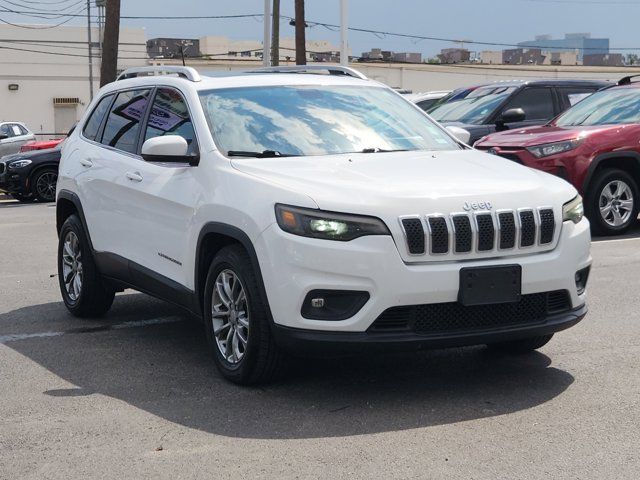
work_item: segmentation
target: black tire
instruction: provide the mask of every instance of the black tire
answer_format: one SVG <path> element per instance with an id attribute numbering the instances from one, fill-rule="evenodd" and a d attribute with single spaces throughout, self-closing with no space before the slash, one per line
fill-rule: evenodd
<path id="1" fill-rule="evenodd" d="M 40 202 L 55 202 L 56 187 L 58 172 L 56 168 L 44 168 L 39 170 L 32 176 L 31 185 L 32 195 Z"/>
<path id="2" fill-rule="evenodd" d="M 553 338 L 553 334 L 546 335 L 526 338 L 518 340 L 488 344 L 489 348 L 503 352 L 514 354 L 522 354 L 531 352 L 540 348 L 547 344 Z"/>
<path id="3" fill-rule="evenodd" d="M 12 192 L 11 197 L 18 201 L 22 203 L 32 203 L 36 200 L 35 196 L 31 194 L 13 193 Z"/>
<path id="4" fill-rule="evenodd" d="M 274 380 L 284 372 L 285 357 L 274 341 L 271 330 L 269 313 L 260 293 L 260 285 L 249 256 L 239 244 L 222 248 L 215 256 L 210 265 L 204 291 L 204 316 L 206 337 L 217 368 L 226 379 L 238 384 L 246 385 L 266 383 Z M 248 336 L 245 332 L 247 342 L 240 359 L 237 363 L 228 360 L 222 352 L 214 336 L 214 329 L 212 309 L 214 290 L 219 274 L 230 271 L 240 281 L 239 285 L 246 294 L 245 310 L 248 314 Z M 230 320 L 222 319 L 230 324 Z M 227 337 L 226 345 L 230 344 Z"/>
<path id="5" fill-rule="evenodd" d="M 632 176 L 625 171 L 618 169 L 604 169 L 596 173 L 592 181 L 586 194 L 586 198 L 585 207 L 587 216 L 590 221 L 593 233 L 599 235 L 618 235 L 624 233 L 636 223 L 638 215 L 639 201 L 638 187 L 636 182 Z M 610 183 L 617 181 L 623 182 L 628 185 L 633 197 L 633 205 L 630 216 L 623 224 L 616 226 L 607 223 L 600 210 L 600 202 L 603 191 Z"/>
<path id="6" fill-rule="evenodd" d="M 58 256 L 58 274 L 60 290 L 65 306 L 76 317 L 100 317 L 110 309 L 114 299 L 115 291 L 105 286 L 95 264 L 89 244 L 86 233 L 78 216 L 74 214 L 67 218 L 62 226 L 59 237 Z M 68 291 L 65 276 L 65 259 L 64 255 L 65 249 L 65 242 L 70 239 L 75 238 L 71 235 L 75 235 L 80 255 L 80 281 L 79 293 L 73 294 Z"/>

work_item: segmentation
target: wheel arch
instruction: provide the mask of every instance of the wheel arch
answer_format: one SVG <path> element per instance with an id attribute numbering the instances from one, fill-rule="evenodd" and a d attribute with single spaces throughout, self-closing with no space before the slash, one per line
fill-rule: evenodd
<path id="1" fill-rule="evenodd" d="M 625 171 L 631 175 L 640 188 L 640 153 L 632 151 L 620 151 L 616 152 L 611 152 L 599 155 L 592 160 L 583 184 L 583 192 L 587 194 L 588 189 L 597 173 L 606 168 L 616 168 Z"/>
<path id="2" fill-rule="evenodd" d="M 202 228 L 198 236 L 196 251 L 194 274 L 195 290 L 200 308 L 203 313 L 204 305 L 204 298 L 203 294 L 207 275 L 211 261 L 218 251 L 227 246 L 236 244 L 242 246 L 250 257 L 252 266 L 256 274 L 259 284 L 260 294 L 268 313 L 270 321 L 272 319 L 260 266 L 255 248 L 249 236 L 243 231 L 237 227 L 228 224 L 217 222 L 208 222 Z"/>
<path id="3" fill-rule="evenodd" d="M 83 227 L 90 247 L 92 252 L 94 251 L 92 241 L 90 236 L 81 202 L 78 195 L 68 190 L 62 190 L 57 194 L 56 207 L 56 225 L 57 233 L 59 234 L 66 219 L 73 214 L 77 214 L 79 217 Z"/>

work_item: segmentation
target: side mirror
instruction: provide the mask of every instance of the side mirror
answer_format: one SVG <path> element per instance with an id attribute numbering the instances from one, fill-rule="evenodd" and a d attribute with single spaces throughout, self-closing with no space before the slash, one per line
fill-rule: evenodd
<path id="1" fill-rule="evenodd" d="M 154 162 L 188 163 L 192 166 L 197 166 L 199 162 L 199 156 L 188 155 L 188 143 L 182 136 L 176 135 L 168 135 L 151 138 L 145 141 L 141 150 L 141 154 L 144 160 Z"/>
<path id="2" fill-rule="evenodd" d="M 0 140 L 3 140 L 9 138 L 8 135 L 0 133 Z"/>
<path id="3" fill-rule="evenodd" d="M 521 108 L 512 108 L 503 112 L 499 120 L 500 123 L 504 124 L 524 121 L 526 119 L 526 115 L 525 111 Z"/>
<path id="4" fill-rule="evenodd" d="M 470 132 L 460 127 L 454 126 L 448 126 L 444 128 L 446 128 L 453 136 L 464 144 L 468 144 L 471 136 Z"/>

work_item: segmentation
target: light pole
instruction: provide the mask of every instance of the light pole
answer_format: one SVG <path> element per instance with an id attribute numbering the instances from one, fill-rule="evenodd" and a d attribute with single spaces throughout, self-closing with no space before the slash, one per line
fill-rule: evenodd
<path id="1" fill-rule="evenodd" d="M 89 84 L 90 100 L 92 100 L 94 95 L 94 86 L 93 69 L 92 46 L 91 18 L 91 0 L 87 0 L 87 19 L 88 51 L 89 73 Z"/>

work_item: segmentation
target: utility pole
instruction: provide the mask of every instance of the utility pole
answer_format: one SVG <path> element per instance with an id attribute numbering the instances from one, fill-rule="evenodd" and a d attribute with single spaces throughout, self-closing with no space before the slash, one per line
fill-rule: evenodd
<path id="1" fill-rule="evenodd" d="M 272 31 L 271 54 L 271 66 L 279 66 L 279 40 L 280 34 L 279 30 L 280 20 L 280 0 L 273 0 L 272 25 Z"/>
<path id="2" fill-rule="evenodd" d="M 91 0 L 87 0 L 87 29 L 88 51 L 89 73 L 89 84 L 90 100 L 92 100 L 94 95 L 94 82 L 93 67 L 92 44 L 91 19 Z"/>
<path id="3" fill-rule="evenodd" d="M 118 48 L 119 44 L 120 12 L 120 0 L 106 0 L 105 22 L 100 82 L 102 86 L 108 83 L 115 81 L 117 74 Z"/>
<path id="4" fill-rule="evenodd" d="M 268 67 L 270 64 L 270 60 L 271 24 L 271 0 L 264 0 L 264 8 L 263 23 L 264 27 L 263 46 L 263 66 Z"/>
<path id="5" fill-rule="evenodd" d="M 306 34 L 305 29 L 306 25 L 305 21 L 304 0 L 295 0 L 295 33 L 296 55 L 296 65 L 306 65 Z"/>
<path id="6" fill-rule="evenodd" d="M 348 45 L 348 0 L 340 0 L 341 18 L 341 29 L 340 42 L 341 46 L 340 55 L 340 64 L 344 66 L 349 66 Z"/>

